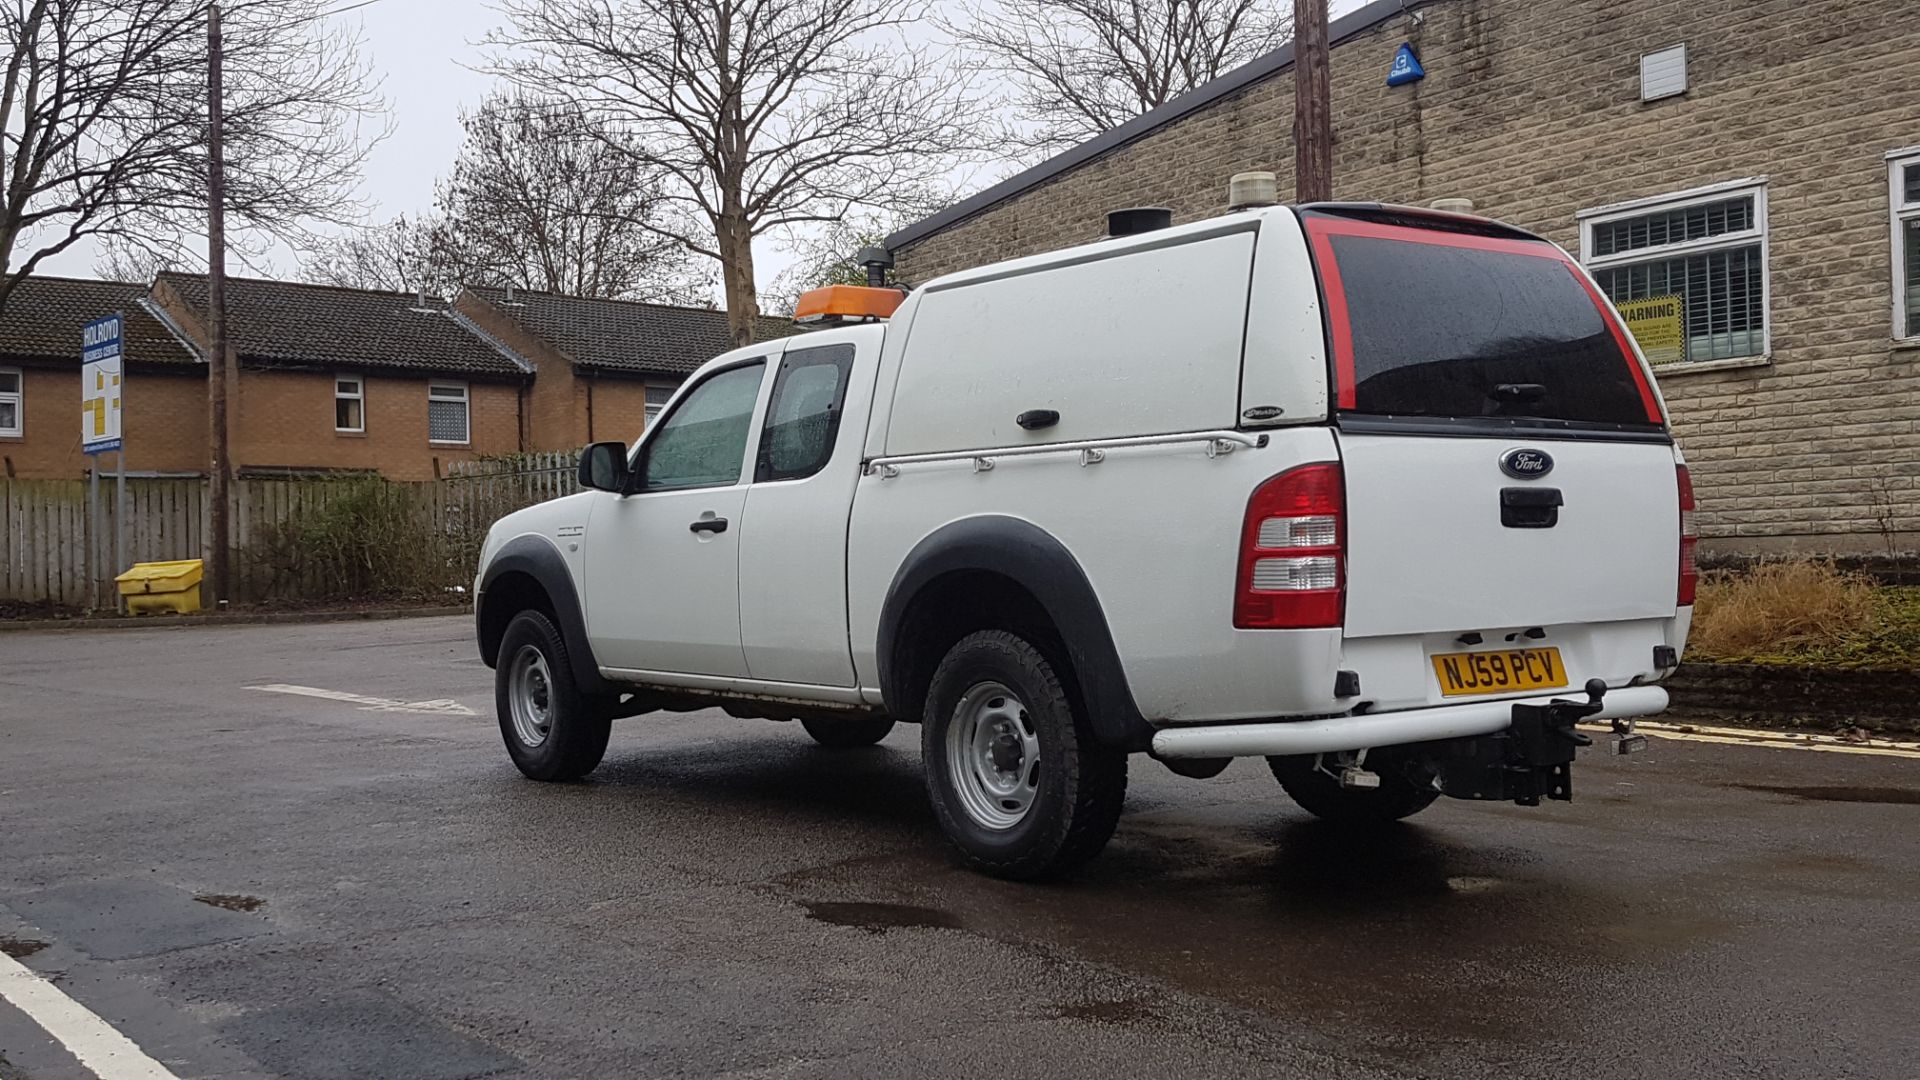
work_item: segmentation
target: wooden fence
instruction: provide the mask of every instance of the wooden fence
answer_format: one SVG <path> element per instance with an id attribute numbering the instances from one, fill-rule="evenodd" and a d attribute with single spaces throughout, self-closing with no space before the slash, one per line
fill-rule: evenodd
<path id="1" fill-rule="evenodd" d="M 576 491 L 577 452 L 555 452 L 460 463 L 446 479 L 426 482 L 377 482 L 364 477 L 236 480 L 233 484 L 233 585 L 240 600 L 334 598 L 350 587 L 324 560 L 304 558 L 301 524 L 313 522 L 345 499 L 366 499 L 370 483 L 389 507 L 397 500 L 423 545 L 445 549 L 449 560 L 469 559 L 485 529 L 506 512 Z M 0 479 L 0 600 L 81 608 L 113 604 L 116 512 L 114 484 L 102 479 L 98 527 L 92 523 L 86 481 Z M 204 478 L 127 478 L 127 563 L 205 558 L 209 519 Z M 444 575 L 448 586 L 470 582 L 471 567 L 448 565 Z"/>

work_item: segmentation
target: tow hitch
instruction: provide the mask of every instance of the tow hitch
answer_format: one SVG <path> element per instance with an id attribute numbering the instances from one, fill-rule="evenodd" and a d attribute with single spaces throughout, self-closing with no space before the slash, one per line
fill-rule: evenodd
<path id="1" fill-rule="evenodd" d="M 1585 685 L 1588 701 L 1555 700 L 1543 705 L 1514 705 L 1511 728 L 1493 735 L 1451 744 L 1450 753 L 1438 762 L 1438 783 L 1444 794 L 1456 798 L 1512 802 L 1533 807 L 1543 799 L 1572 801 L 1570 766 L 1578 748 L 1592 745 L 1592 738 L 1576 730 L 1581 721 L 1600 712 L 1608 687 L 1597 678 Z M 1613 754 L 1633 753 L 1645 746 L 1644 736 L 1633 735 L 1631 721 L 1614 720 Z"/>

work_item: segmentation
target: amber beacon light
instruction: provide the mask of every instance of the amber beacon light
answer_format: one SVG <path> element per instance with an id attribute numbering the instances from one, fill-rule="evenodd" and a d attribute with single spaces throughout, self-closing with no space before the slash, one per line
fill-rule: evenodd
<path id="1" fill-rule="evenodd" d="M 898 289 L 848 285 L 833 285 L 804 292 L 795 307 L 794 322 L 801 324 L 852 322 L 889 318 L 905 299 L 905 294 Z"/>

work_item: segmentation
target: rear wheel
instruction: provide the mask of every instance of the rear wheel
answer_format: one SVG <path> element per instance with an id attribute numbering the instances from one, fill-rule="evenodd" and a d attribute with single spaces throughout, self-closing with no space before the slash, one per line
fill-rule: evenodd
<path id="1" fill-rule="evenodd" d="M 836 749 L 866 747 L 880 742 L 894 728 L 894 720 L 884 717 L 850 717 L 825 719 L 800 719 L 801 726 L 820 746 Z"/>
<path id="2" fill-rule="evenodd" d="M 1429 786 L 1420 786 L 1396 772 L 1381 773 L 1378 788 L 1342 788 L 1336 777 L 1320 769 L 1315 755 L 1268 757 L 1272 772 L 1288 795 L 1303 809 L 1324 820 L 1349 823 L 1397 821 L 1423 810 L 1437 799 L 1440 793 Z"/>
<path id="3" fill-rule="evenodd" d="M 601 762 L 610 736 L 611 703 L 581 692 L 574 681 L 568 653 L 560 633 L 543 613 L 523 610 L 512 619 L 502 637 L 496 668 L 496 707 L 499 723 L 511 759 L 526 777 L 543 781 L 573 780 L 587 774 Z"/>
<path id="4" fill-rule="evenodd" d="M 946 654 L 931 680 L 922 726 L 923 757 L 930 798 L 943 831 L 971 867 L 1012 879 L 1038 879 L 1063 874 L 1099 852 L 1111 837 L 1123 803 L 1126 784 L 1126 753 L 1099 744 L 1086 718 L 1074 709 L 1054 668 L 1030 642 L 1011 632 L 982 630 L 963 639 Z"/>

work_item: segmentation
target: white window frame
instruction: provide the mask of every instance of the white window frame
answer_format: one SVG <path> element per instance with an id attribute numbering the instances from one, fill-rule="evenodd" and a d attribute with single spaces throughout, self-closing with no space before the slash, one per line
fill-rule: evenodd
<path id="1" fill-rule="evenodd" d="M 16 367 L 0 367 L 0 375 L 11 375 L 15 378 L 16 391 L 0 391 L 0 401 L 10 401 L 14 406 L 14 424 L 10 427 L 0 427 L 0 437 L 19 438 L 24 436 L 24 371 Z"/>
<path id="2" fill-rule="evenodd" d="M 1661 374 L 1752 366 L 1771 363 L 1774 320 L 1772 301 L 1770 225 L 1767 176 L 1757 176 L 1580 211 L 1577 216 L 1580 223 L 1581 263 L 1591 272 L 1614 267 L 1752 245 L 1756 239 L 1760 247 L 1762 287 L 1763 331 L 1759 355 L 1684 362 L 1656 369 Z M 1595 227 L 1623 218 L 1636 217 L 1652 212 L 1679 210 L 1750 194 L 1754 200 L 1754 228 L 1693 241 L 1643 248 L 1601 257 L 1591 256 Z"/>
<path id="3" fill-rule="evenodd" d="M 334 399 L 336 404 L 335 429 L 336 433 L 351 434 L 365 434 L 367 421 L 364 376 L 353 374 L 335 374 L 334 379 Z M 338 422 L 339 408 L 338 403 L 342 400 L 351 400 L 358 401 L 360 405 L 359 414 L 360 423 L 358 427 L 341 427 Z M 352 381 L 356 387 L 353 393 L 344 393 L 340 388 L 340 383 Z"/>
<path id="4" fill-rule="evenodd" d="M 1892 305 L 1893 314 L 1892 339 L 1901 344 L 1920 345 L 1920 334 L 1908 333 L 1910 311 L 1907 305 L 1909 284 L 1906 273 L 1906 253 L 1902 250 L 1903 228 L 1909 221 L 1920 220 L 1920 202 L 1906 202 L 1903 172 L 1910 167 L 1920 167 L 1920 147 L 1910 147 L 1887 154 L 1889 180 L 1890 232 L 1893 292 Z"/>
<path id="5" fill-rule="evenodd" d="M 643 406 L 644 424 L 649 427 L 655 422 L 665 409 L 677 387 L 666 385 L 648 383 L 643 385 Z M 644 395 L 650 394 L 655 391 L 664 391 L 667 399 L 657 404 L 644 400 Z"/>
<path id="6" fill-rule="evenodd" d="M 451 402 L 453 398 L 445 396 L 435 397 L 435 391 L 458 391 L 460 403 L 464 413 L 464 438 L 457 440 L 442 440 L 431 438 L 431 411 L 430 406 L 428 421 L 429 443 L 433 445 L 460 446 L 470 446 L 472 441 L 472 432 L 471 397 L 468 383 L 449 380 L 433 380 L 428 383 L 428 400 L 430 404 L 434 401 Z"/>

